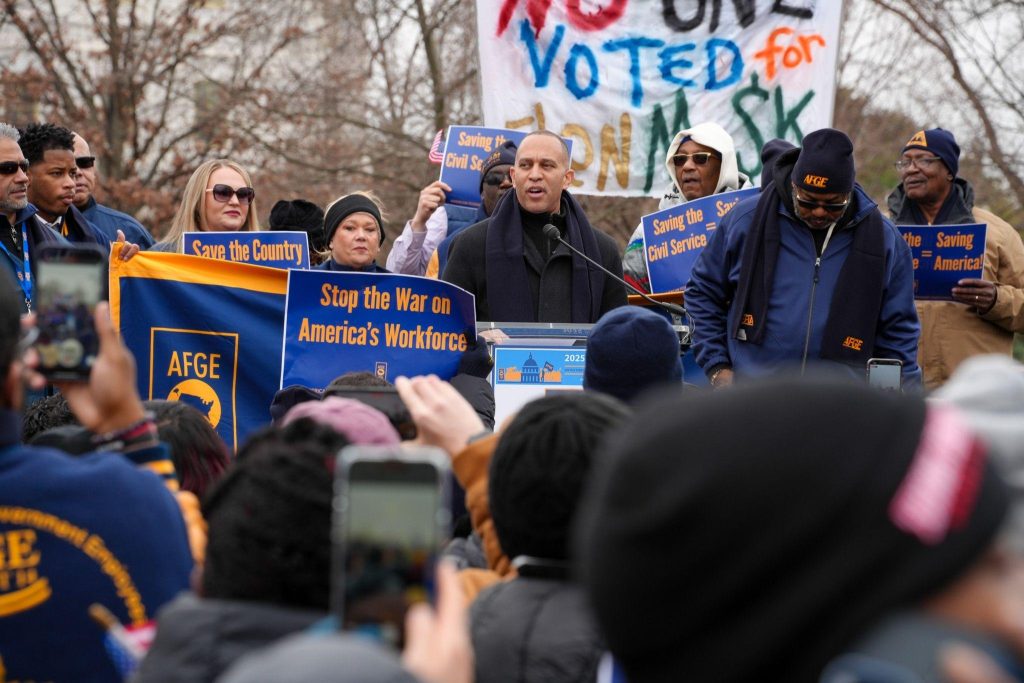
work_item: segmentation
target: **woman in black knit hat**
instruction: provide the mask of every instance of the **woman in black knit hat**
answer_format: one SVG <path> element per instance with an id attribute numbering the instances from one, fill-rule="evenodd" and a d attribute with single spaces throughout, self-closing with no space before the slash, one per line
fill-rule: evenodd
<path id="1" fill-rule="evenodd" d="M 339 198 L 328 207 L 324 219 L 324 233 L 329 257 L 315 269 L 349 272 L 367 272 L 388 273 L 386 269 L 377 265 L 375 260 L 385 239 L 381 204 L 378 198 L 370 192 L 357 192 Z"/>

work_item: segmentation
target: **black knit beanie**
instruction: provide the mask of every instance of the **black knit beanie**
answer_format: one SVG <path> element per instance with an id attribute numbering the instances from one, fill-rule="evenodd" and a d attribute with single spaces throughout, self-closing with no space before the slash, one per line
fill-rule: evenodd
<path id="1" fill-rule="evenodd" d="M 343 220 L 352 213 L 363 212 L 367 213 L 375 218 L 379 231 L 380 245 L 384 244 L 385 236 L 380 210 L 376 203 L 364 195 L 358 194 L 350 194 L 340 199 L 329 207 L 324 218 L 323 229 L 325 240 L 325 245 L 329 248 L 334 233 Z"/>
<path id="2" fill-rule="evenodd" d="M 921 397 L 882 393 L 863 386 L 791 381 L 741 386 L 727 392 L 667 395 L 636 412 L 645 416 L 618 435 L 596 466 L 579 511 L 576 541 L 579 568 L 602 632 L 630 683 L 673 681 L 816 681 L 823 666 L 886 612 L 919 601 L 948 585 L 981 557 L 1007 513 L 1008 495 L 976 439 L 952 409 L 926 405 Z"/>
<path id="3" fill-rule="evenodd" d="M 506 140 L 489 155 L 484 162 L 481 169 L 480 174 L 479 190 L 482 194 L 484 179 L 490 170 L 496 166 L 501 165 L 514 165 L 517 152 L 517 146 L 513 140 Z"/>
<path id="4" fill-rule="evenodd" d="M 823 193 L 848 193 L 852 191 L 855 181 L 855 171 L 852 142 L 846 134 L 835 129 L 825 128 L 813 132 L 804 137 L 800 153 L 793 170 L 792 181 L 796 186 L 808 192 Z"/>
<path id="5" fill-rule="evenodd" d="M 624 424 L 631 414 L 629 409 L 612 397 L 581 392 L 572 392 L 544 397 L 527 404 L 506 427 L 493 453 L 489 473 L 489 504 L 492 518 L 503 552 L 511 558 L 523 555 L 548 559 L 566 559 L 569 553 L 568 542 L 571 523 L 579 500 L 584 479 L 588 474 L 594 455 L 608 432 Z"/>
<path id="6" fill-rule="evenodd" d="M 273 231 L 282 231 L 293 230 L 304 231 L 308 234 L 310 242 L 310 249 L 314 251 L 322 251 L 325 247 L 323 240 L 323 234 L 324 212 L 320 207 L 309 201 L 302 199 L 289 200 L 280 200 L 272 207 L 269 218 L 269 228 Z"/>

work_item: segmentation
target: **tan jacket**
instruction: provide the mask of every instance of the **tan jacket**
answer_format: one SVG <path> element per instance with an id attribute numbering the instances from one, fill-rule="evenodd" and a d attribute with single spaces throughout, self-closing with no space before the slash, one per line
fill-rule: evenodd
<path id="1" fill-rule="evenodd" d="M 976 222 L 987 224 L 985 259 L 982 278 L 997 283 L 997 298 L 993 308 L 981 316 L 963 304 L 943 301 L 917 301 L 916 305 L 921 327 L 918 361 L 926 388 L 931 390 L 943 384 L 961 362 L 974 355 L 994 353 L 1008 355 L 1012 352 L 1014 332 L 1024 332 L 1024 245 L 1019 234 L 1006 222 L 986 210 L 973 207 L 972 212 Z"/>
<path id="2" fill-rule="evenodd" d="M 515 575 L 509 559 L 502 551 L 489 509 L 488 482 L 488 473 L 490 461 L 499 437 L 495 434 L 474 442 L 453 457 L 453 471 L 460 484 L 466 490 L 466 506 L 469 511 L 474 530 L 480 535 L 488 566 L 488 570 L 474 569 L 463 569 L 459 574 L 467 602 L 471 602 L 481 590 L 494 583 Z"/>

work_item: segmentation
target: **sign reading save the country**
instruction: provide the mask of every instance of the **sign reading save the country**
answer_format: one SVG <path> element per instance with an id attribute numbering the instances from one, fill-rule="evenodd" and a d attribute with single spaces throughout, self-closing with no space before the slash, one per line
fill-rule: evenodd
<path id="1" fill-rule="evenodd" d="M 286 269 L 291 268 L 309 269 L 309 257 L 308 234 L 301 231 L 267 231 L 245 232 L 214 231 L 212 232 L 186 232 L 183 237 L 183 253 L 194 256 Z"/>
<path id="2" fill-rule="evenodd" d="M 333 272 L 316 270 L 289 270 L 280 387 L 296 384 L 314 388 L 323 388 L 339 375 L 357 371 L 371 372 L 390 381 L 401 375 L 436 374 L 445 380 L 454 376 L 469 341 L 475 341 L 475 301 L 471 294 L 447 282 L 420 277 L 390 274 Z"/>
<path id="3" fill-rule="evenodd" d="M 695 262 L 726 214 L 740 201 L 758 194 L 756 187 L 701 198 L 642 217 L 645 258 L 647 262 L 652 292 L 666 292 L 683 290 L 688 280 Z"/>
<path id="4" fill-rule="evenodd" d="M 952 300 L 952 288 L 963 278 L 982 278 L 986 236 L 986 225 L 981 224 L 930 226 L 907 225 L 897 226 L 911 251 L 914 265 L 914 290 L 916 299 L 937 300 Z"/>

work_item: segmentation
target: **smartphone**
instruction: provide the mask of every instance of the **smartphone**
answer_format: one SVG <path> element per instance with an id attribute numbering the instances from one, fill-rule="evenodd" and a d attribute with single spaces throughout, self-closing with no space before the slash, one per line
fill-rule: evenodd
<path id="1" fill-rule="evenodd" d="M 403 441 L 413 440 L 417 435 L 417 429 L 407 408 L 394 387 L 388 386 L 328 386 L 323 393 L 323 397 L 334 396 L 356 400 L 366 404 L 383 412 L 399 434 Z"/>
<path id="2" fill-rule="evenodd" d="M 867 361 L 867 379 L 869 385 L 881 389 L 895 391 L 901 391 L 901 378 L 902 362 L 898 360 L 879 358 L 872 358 Z"/>
<path id="3" fill-rule="evenodd" d="M 71 245 L 47 245 L 37 251 L 35 308 L 37 335 L 33 344 L 39 356 L 39 371 L 50 380 L 87 381 L 99 351 L 99 341 L 94 322 L 94 311 L 97 304 L 107 298 L 108 263 L 106 255 L 95 245 L 75 244 Z"/>
<path id="4" fill-rule="evenodd" d="M 404 646 L 404 619 L 409 606 L 417 602 L 432 601 L 434 594 L 434 570 L 441 551 L 450 536 L 449 468 L 447 455 L 439 449 L 426 447 L 418 448 L 351 446 L 342 450 L 338 457 L 336 470 L 333 533 L 332 608 L 343 629 L 367 635 L 398 650 Z"/>

